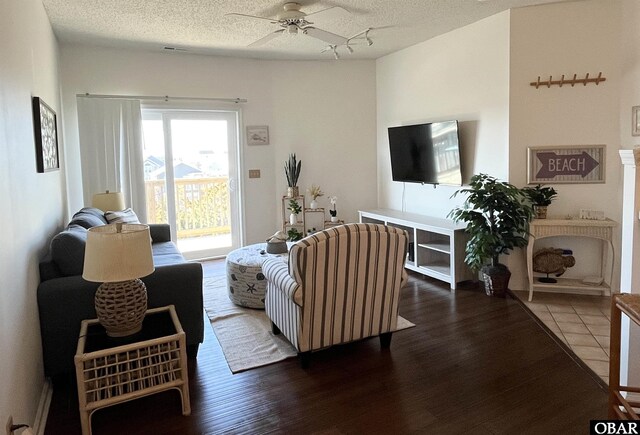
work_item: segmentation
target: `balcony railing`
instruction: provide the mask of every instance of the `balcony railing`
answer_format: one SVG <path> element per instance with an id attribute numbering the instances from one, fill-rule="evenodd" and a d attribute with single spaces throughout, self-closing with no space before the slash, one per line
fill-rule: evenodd
<path id="1" fill-rule="evenodd" d="M 229 183 L 228 177 L 219 177 L 215 178 L 175 179 L 176 196 L 177 234 L 178 239 L 203 236 L 227 234 L 231 233 L 230 220 L 229 197 L 228 187 Z M 148 223 L 167 223 L 167 200 L 165 180 L 145 180 Z"/>

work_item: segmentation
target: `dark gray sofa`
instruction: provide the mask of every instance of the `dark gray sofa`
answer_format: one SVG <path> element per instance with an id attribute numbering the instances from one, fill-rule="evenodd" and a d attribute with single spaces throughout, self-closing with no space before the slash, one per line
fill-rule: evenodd
<path id="1" fill-rule="evenodd" d="M 45 375 L 51 377 L 72 373 L 81 320 L 95 318 L 94 295 L 100 283 L 88 282 L 82 276 L 87 228 L 108 223 L 100 209 L 84 208 L 75 214 L 66 229 L 52 238 L 49 256 L 40 263 L 40 283 L 37 292 L 43 352 Z M 150 224 L 155 271 L 151 275 L 141 278 L 147 287 L 148 307 L 153 308 L 173 304 L 185 333 L 189 356 L 195 357 L 204 336 L 203 305 L 203 273 L 201 264 L 187 262 L 171 240 L 169 225 L 161 224 Z"/>

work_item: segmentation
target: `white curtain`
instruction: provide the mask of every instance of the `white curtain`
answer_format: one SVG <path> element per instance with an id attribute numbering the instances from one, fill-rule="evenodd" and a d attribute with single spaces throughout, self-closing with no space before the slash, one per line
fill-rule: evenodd
<path id="1" fill-rule="evenodd" d="M 121 191 L 125 197 L 125 204 L 133 208 L 141 222 L 147 222 L 143 162 L 143 139 L 140 100 L 77 97 L 77 103 L 84 200 L 85 204 L 91 204 L 92 196 L 96 193 L 108 191 Z"/>

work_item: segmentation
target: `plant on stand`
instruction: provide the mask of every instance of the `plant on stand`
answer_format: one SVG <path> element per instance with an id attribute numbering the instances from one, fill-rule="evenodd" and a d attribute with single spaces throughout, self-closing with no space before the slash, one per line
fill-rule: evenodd
<path id="1" fill-rule="evenodd" d="M 474 270 L 482 272 L 486 294 L 501 297 L 505 296 L 511 274 L 506 265 L 499 263 L 500 254 L 507 254 L 514 248 L 526 246 L 528 242 L 529 224 L 532 217 L 532 210 L 523 191 L 508 183 L 499 181 L 494 177 L 484 174 L 477 174 L 472 177 L 468 188 L 461 189 L 453 194 L 452 198 L 460 194 L 467 194 L 463 207 L 454 208 L 448 215 L 456 222 L 463 222 L 467 224 L 466 231 L 470 237 L 466 247 L 465 262 Z"/>
<path id="2" fill-rule="evenodd" d="M 292 198 L 289 200 L 289 204 L 288 208 L 291 212 L 289 219 L 291 225 L 296 225 L 297 223 L 297 216 L 302 210 L 302 208 L 296 199 Z"/>
<path id="3" fill-rule="evenodd" d="M 317 199 L 319 197 L 324 196 L 324 191 L 323 193 L 320 187 L 312 184 L 311 188 L 307 189 L 312 198 L 312 200 L 310 203 L 310 208 L 314 209 L 318 208 Z"/>
<path id="4" fill-rule="evenodd" d="M 543 187 L 539 184 L 534 187 L 524 187 L 522 190 L 533 206 L 533 209 L 536 219 L 546 219 L 547 215 L 547 209 L 557 194 L 556 190 L 551 187 Z"/>
<path id="5" fill-rule="evenodd" d="M 303 234 L 295 228 L 289 228 L 287 232 L 287 234 L 288 240 L 294 242 L 302 239 L 303 238 Z"/>
<path id="6" fill-rule="evenodd" d="M 336 206 L 337 198 L 336 196 L 332 196 L 328 198 L 332 207 L 329 211 L 331 218 L 331 222 L 336 222 L 338 221 L 337 214 Z"/>
<path id="7" fill-rule="evenodd" d="M 295 153 L 291 153 L 288 160 L 285 163 L 284 168 L 288 186 L 287 193 L 287 197 L 295 197 L 299 196 L 299 190 L 297 186 L 298 180 L 300 174 L 301 166 L 301 161 L 297 161 Z"/>

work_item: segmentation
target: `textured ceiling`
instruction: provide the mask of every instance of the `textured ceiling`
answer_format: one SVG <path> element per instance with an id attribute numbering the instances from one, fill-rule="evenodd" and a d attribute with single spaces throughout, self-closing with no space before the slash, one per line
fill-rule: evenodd
<path id="1" fill-rule="evenodd" d="M 231 12 L 275 18 L 286 1 L 268 0 L 42 0 L 57 37 L 64 42 L 135 48 L 161 51 L 166 46 L 179 48 L 195 53 L 271 59 L 334 59 L 331 52 L 320 53 L 328 44 L 305 35 L 280 36 L 259 47 L 246 47 L 251 43 L 278 29 L 277 25 L 265 20 L 257 20 L 224 15 Z M 334 6 L 339 6 L 347 10 L 348 14 L 331 19 L 314 21 L 315 27 L 346 37 L 350 37 L 367 28 L 373 28 L 369 35 L 375 44 L 368 46 L 359 39 L 360 45 L 354 45 L 354 54 L 349 54 L 344 47 L 337 47 L 342 58 L 374 59 L 455 29 L 510 8 L 572 0 L 318 0 L 299 0 L 303 12 L 309 14 Z"/>

